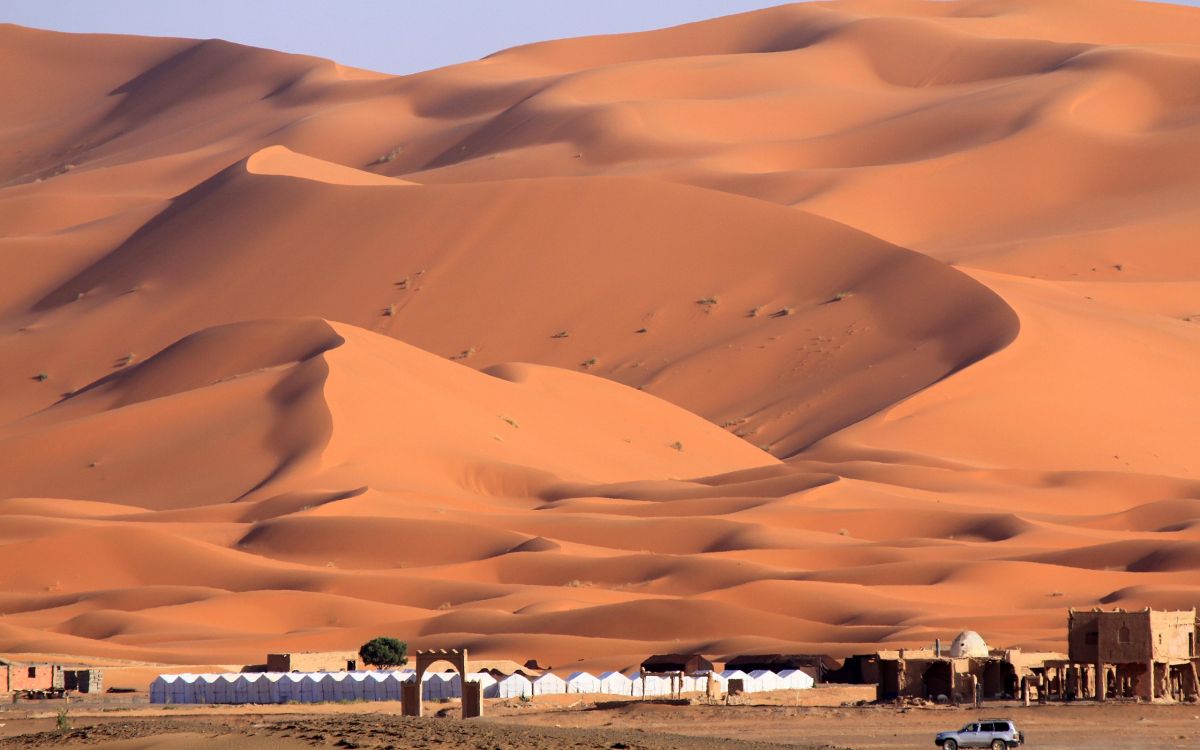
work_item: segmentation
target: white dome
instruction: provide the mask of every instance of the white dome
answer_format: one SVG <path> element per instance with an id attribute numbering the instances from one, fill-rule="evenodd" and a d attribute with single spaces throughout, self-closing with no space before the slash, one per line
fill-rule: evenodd
<path id="1" fill-rule="evenodd" d="M 952 657 L 986 657 L 989 653 L 988 645 L 976 631 L 963 631 L 953 640 L 948 654 Z"/>

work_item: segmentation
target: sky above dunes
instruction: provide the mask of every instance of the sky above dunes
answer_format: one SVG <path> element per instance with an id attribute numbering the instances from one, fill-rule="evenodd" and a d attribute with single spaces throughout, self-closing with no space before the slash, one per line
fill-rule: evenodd
<path id="1" fill-rule="evenodd" d="M 7 0 L 0 4 L 0 21 L 53 30 L 205 38 L 220 38 L 250 45 L 329 58 L 348 65 L 397 74 L 410 73 L 479 58 L 503 48 L 539 41 L 592 34 L 617 33 L 657 28 L 777 5 L 770 0 L 611 0 L 601 3 L 534 0 L 440 0 L 436 2 L 391 2 L 383 0 L 346 0 L 335 4 L 321 0 L 210 0 L 204 3 L 164 3 L 153 0 L 111 0 L 102 4 L 84 0 Z"/>
<path id="2" fill-rule="evenodd" d="M 405 74 L 479 58 L 498 50 L 531 42 L 592 34 L 619 33 L 657 28 L 777 5 L 770 0 L 608 0 L 602 3 L 553 0 L 443 0 L 436 2 L 390 2 L 383 0 L 344 0 L 335 4 L 321 0 L 210 0 L 204 3 L 164 3 L 153 0 L 110 0 L 102 4 L 88 0 L 7 0 L 0 5 L 0 21 L 62 31 L 225 39 L 255 46 L 330 58 L 345 64 L 390 73 Z M 1200 0 L 1176 0 L 1179 4 L 1200 5 Z"/>

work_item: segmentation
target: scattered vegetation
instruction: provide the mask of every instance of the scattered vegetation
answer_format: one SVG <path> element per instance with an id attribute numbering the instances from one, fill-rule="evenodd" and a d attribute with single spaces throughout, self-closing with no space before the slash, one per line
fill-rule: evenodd
<path id="1" fill-rule="evenodd" d="M 644 327 L 643 327 L 636 330 L 635 333 L 639 334 L 643 334 L 648 333 L 648 329 Z"/>
<path id="2" fill-rule="evenodd" d="M 516 420 L 512 418 L 507 416 L 501 415 L 499 418 L 514 428 L 519 428 L 520 426 Z"/>
<path id="3" fill-rule="evenodd" d="M 702 306 L 706 311 L 710 311 L 713 307 L 717 305 L 719 301 L 716 296 L 707 296 L 696 301 L 696 304 Z"/>
<path id="4" fill-rule="evenodd" d="M 595 366 L 597 363 L 597 359 L 594 357 L 588 359 L 581 363 L 581 367 L 588 368 Z"/>
<path id="5" fill-rule="evenodd" d="M 839 302 L 844 300 L 852 295 L 852 293 L 848 291 L 839 291 L 832 297 L 831 302 Z"/>
<path id="6" fill-rule="evenodd" d="M 379 636 L 362 645 L 359 650 L 359 656 L 364 664 L 379 667 L 398 667 L 407 664 L 407 643 L 391 637 Z"/>
<path id="7" fill-rule="evenodd" d="M 791 316 L 794 312 L 794 309 L 789 307 L 785 307 L 771 314 L 770 317 L 775 318 L 779 318 Z"/>
<path id="8" fill-rule="evenodd" d="M 405 290 L 408 288 L 409 278 L 405 277 L 394 283 L 399 290 Z"/>
<path id="9" fill-rule="evenodd" d="M 844 537 L 849 536 L 849 532 L 846 528 L 841 528 L 838 532 L 839 535 Z"/>
<path id="10" fill-rule="evenodd" d="M 469 358 L 475 355 L 477 350 L 473 347 L 469 347 L 456 355 L 451 356 L 450 359 L 455 360 L 464 360 Z"/>
<path id="11" fill-rule="evenodd" d="M 681 441 L 675 441 L 671 443 L 667 446 L 677 451 L 682 452 L 684 447 Z"/>
<path id="12" fill-rule="evenodd" d="M 72 727 L 69 714 L 69 709 L 64 706 L 57 711 L 56 720 L 56 728 L 61 733 L 65 733 L 71 731 Z"/>
<path id="13" fill-rule="evenodd" d="M 519 697 L 520 703 L 531 703 L 531 697 L 523 692 Z"/>
<path id="14" fill-rule="evenodd" d="M 135 353 L 130 352 L 125 355 L 117 362 L 119 362 L 118 366 L 123 367 L 130 365 L 134 361 L 136 357 Z"/>
<path id="15" fill-rule="evenodd" d="M 396 308 L 394 304 L 389 304 L 382 310 L 382 315 L 386 317 L 390 317 L 394 316 L 396 312 Z"/>
<path id="16" fill-rule="evenodd" d="M 757 306 L 750 309 L 747 313 L 747 317 L 758 317 L 761 311 L 761 306 Z"/>
<path id="17" fill-rule="evenodd" d="M 551 338 L 558 339 L 563 339 L 569 337 L 569 332 L 565 330 L 560 330 L 552 335 Z"/>
<path id="18" fill-rule="evenodd" d="M 437 610 L 442 611 L 448 610 L 452 608 L 452 604 L 448 601 L 445 601 L 438 605 Z"/>
<path id="19" fill-rule="evenodd" d="M 573 579 L 564 584 L 566 587 L 573 588 L 578 588 L 582 586 L 581 580 L 577 579 Z"/>
<path id="20" fill-rule="evenodd" d="M 43 372 L 39 372 L 33 379 L 39 382 L 45 382 L 49 377 L 47 373 Z"/>
<path id="21" fill-rule="evenodd" d="M 389 163 L 396 160 L 403 151 L 403 146 L 398 145 L 393 148 L 387 153 L 379 157 L 372 163 L 373 165 Z"/>

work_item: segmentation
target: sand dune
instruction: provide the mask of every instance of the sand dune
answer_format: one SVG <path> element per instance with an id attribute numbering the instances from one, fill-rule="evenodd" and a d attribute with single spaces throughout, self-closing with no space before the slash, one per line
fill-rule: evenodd
<path id="1" fill-rule="evenodd" d="M 995 644 L 1061 648 L 1063 609 L 1098 605 L 1192 607 L 1200 595 L 1200 466 L 1194 457 L 1200 320 L 1196 198 L 1200 195 L 1200 10 L 1126 0 L 840 0 L 790 5 L 653 32 L 542 42 L 416 76 L 392 77 L 227 42 L 64 34 L 0 26 L 0 363 L 0 650 L 203 664 L 258 662 L 266 650 L 349 647 L 386 631 L 423 646 L 464 646 L 498 657 L 618 669 L 655 650 L 863 652 L 881 643 L 918 645 L 971 626 Z"/>

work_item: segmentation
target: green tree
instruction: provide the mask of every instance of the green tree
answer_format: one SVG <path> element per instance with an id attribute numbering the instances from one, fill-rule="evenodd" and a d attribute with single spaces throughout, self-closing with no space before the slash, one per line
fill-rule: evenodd
<path id="1" fill-rule="evenodd" d="M 379 667 L 386 667 L 390 668 L 402 666 L 407 663 L 407 643 L 391 637 L 377 637 L 362 645 L 359 651 L 359 655 L 364 664 Z"/>

